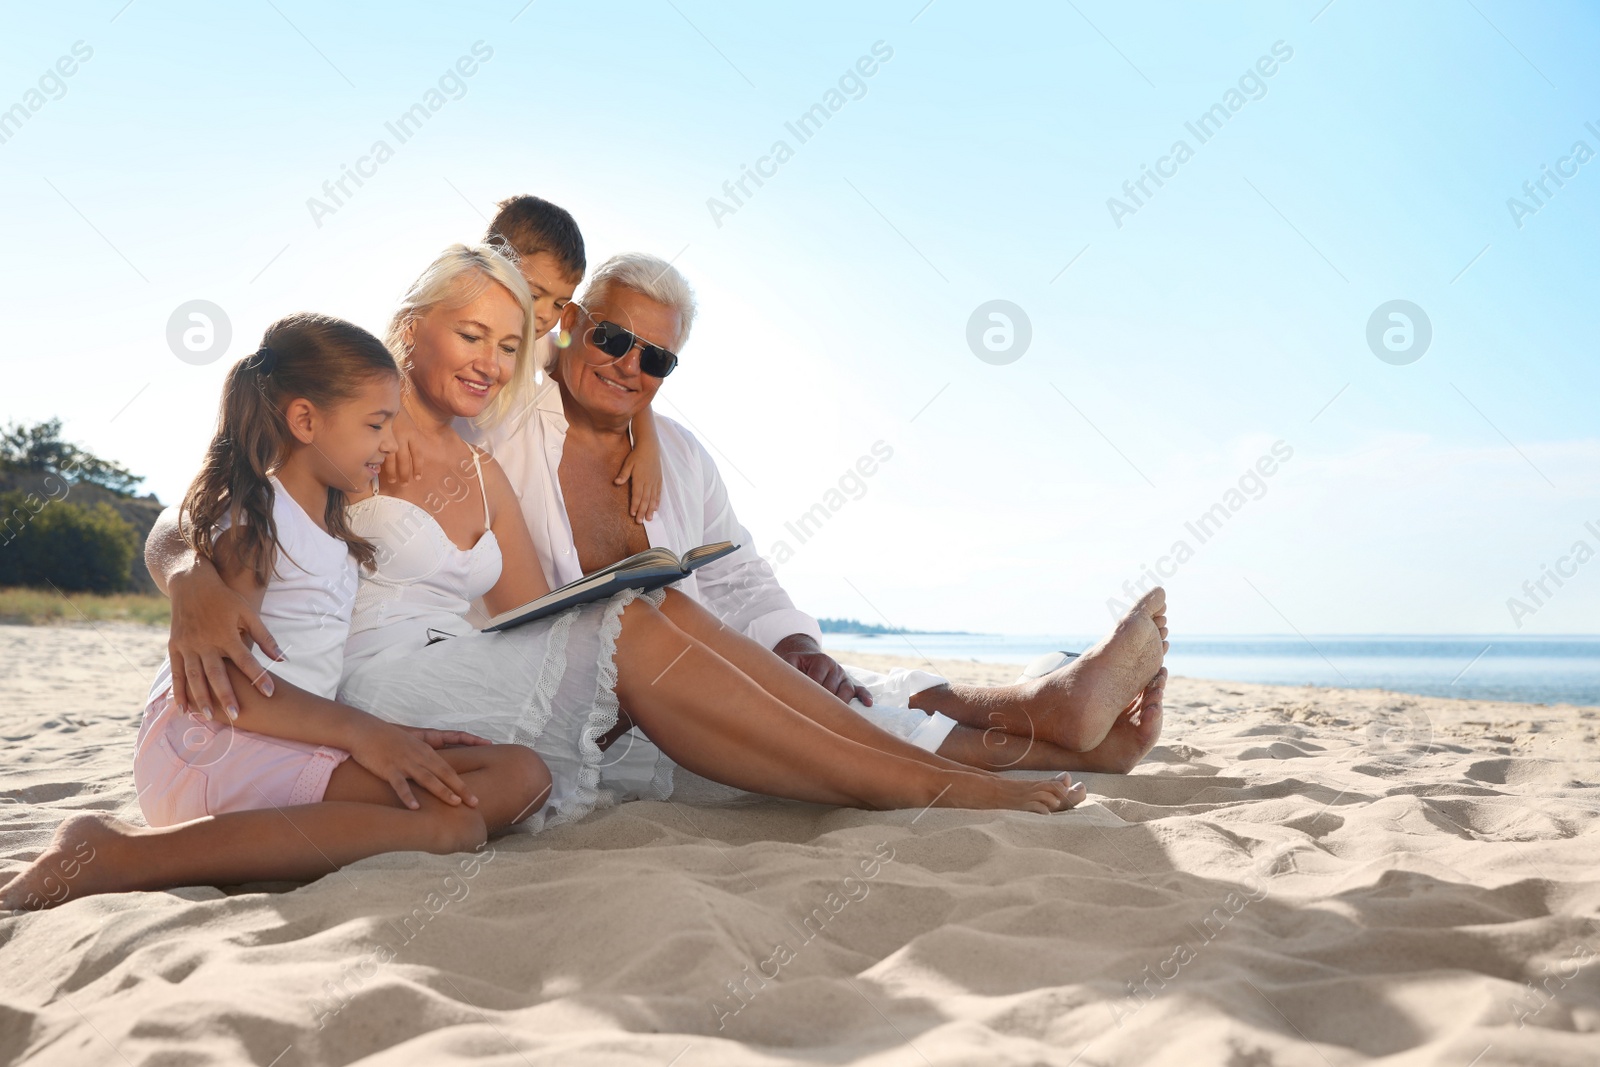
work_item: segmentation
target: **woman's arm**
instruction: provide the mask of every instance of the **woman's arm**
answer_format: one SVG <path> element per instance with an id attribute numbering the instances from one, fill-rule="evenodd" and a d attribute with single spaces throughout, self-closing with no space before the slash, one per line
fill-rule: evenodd
<path id="1" fill-rule="evenodd" d="M 168 647 L 175 703 L 185 710 L 201 710 L 210 716 L 217 708 L 230 713 L 238 710 L 238 700 L 224 663 L 231 662 L 265 697 L 273 694 L 273 680 L 244 639 L 247 634 L 270 659 L 282 660 L 284 656 L 261 621 L 255 606 L 226 585 L 211 563 L 193 551 L 181 536 L 177 507 L 165 508 L 146 540 L 145 564 L 156 583 L 171 598 L 172 610 Z"/>
<path id="2" fill-rule="evenodd" d="M 619 486 L 631 478 L 630 497 L 630 515 L 640 523 L 654 517 L 660 498 L 663 481 L 663 471 L 660 442 L 652 409 L 648 405 L 631 420 L 632 447 L 613 483 Z"/>
<path id="3" fill-rule="evenodd" d="M 498 463 L 487 457 L 482 464 L 484 488 L 490 507 L 492 528 L 500 548 L 503 561 L 500 579 L 483 597 L 484 607 L 492 614 L 498 614 L 544 596 L 550 589 L 518 500 L 508 478 Z"/>

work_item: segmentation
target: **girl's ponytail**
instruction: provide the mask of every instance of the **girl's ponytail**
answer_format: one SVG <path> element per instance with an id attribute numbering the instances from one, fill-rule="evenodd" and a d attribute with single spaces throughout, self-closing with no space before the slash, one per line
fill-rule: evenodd
<path id="1" fill-rule="evenodd" d="M 380 340 L 355 325 L 326 316 L 301 312 L 270 325 L 257 352 L 235 363 L 226 377 L 216 433 L 180 508 L 180 529 L 187 544 L 203 557 L 215 562 L 213 543 L 217 527 L 225 516 L 238 529 L 237 556 L 263 586 L 270 581 L 276 558 L 277 532 L 273 516 L 274 490 L 270 478 L 284 460 L 292 443 L 283 410 L 298 397 L 322 408 L 353 398 L 366 382 L 379 375 L 399 376 L 397 365 Z M 344 516 L 345 493 L 330 487 L 323 521 L 331 535 L 344 539 L 362 565 L 371 565 L 374 546 L 351 531 Z"/>

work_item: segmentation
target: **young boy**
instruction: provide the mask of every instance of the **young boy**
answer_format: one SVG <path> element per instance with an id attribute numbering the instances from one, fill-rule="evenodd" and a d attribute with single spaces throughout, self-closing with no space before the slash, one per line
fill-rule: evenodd
<path id="1" fill-rule="evenodd" d="M 536 343 L 533 356 L 541 371 L 552 363 L 552 346 L 561 340 L 549 336 L 586 272 L 585 247 L 581 233 L 570 212 L 537 196 L 521 195 L 502 200 L 484 238 L 487 243 L 505 245 L 517 252 L 520 268 L 534 299 Z M 614 482 L 619 486 L 631 479 L 629 512 L 640 524 L 654 515 L 659 502 L 662 480 L 660 454 L 652 416 L 647 409 L 633 421 L 633 449 Z M 547 377 L 541 384 L 541 402 L 560 403 Z"/>

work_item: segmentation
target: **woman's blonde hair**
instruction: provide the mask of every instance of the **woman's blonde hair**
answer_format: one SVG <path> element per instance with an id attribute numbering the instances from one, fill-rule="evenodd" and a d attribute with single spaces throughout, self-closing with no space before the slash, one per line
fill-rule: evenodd
<path id="1" fill-rule="evenodd" d="M 387 331 L 385 342 L 405 372 L 411 368 L 411 349 L 405 339 L 408 325 L 436 307 L 458 307 L 475 299 L 489 284 L 501 284 L 517 301 L 523 312 L 522 338 L 515 353 L 513 374 L 473 423 L 486 429 L 500 423 L 519 405 L 519 397 L 532 395 L 535 370 L 531 356 L 535 338 L 534 302 L 516 261 L 516 253 L 505 245 L 475 244 L 455 244 L 439 255 L 405 293 Z"/>

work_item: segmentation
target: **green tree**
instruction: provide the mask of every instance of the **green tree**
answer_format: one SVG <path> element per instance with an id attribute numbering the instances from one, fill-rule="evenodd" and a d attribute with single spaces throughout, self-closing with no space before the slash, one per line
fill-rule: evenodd
<path id="1" fill-rule="evenodd" d="M 128 587 L 133 559 L 139 547 L 139 536 L 133 527 L 105 502 L 88 507 L 65 501 L 53 501 L 32 494 L 13 491 L 0 494 L 0 586 L 55 586 L 64 591 L 114 592 Z"/>
<path id="2" fill-rule="evenodd" d="M 11 422 L 0 435 L 0 467 L 39 473 L 53 472 L 74 481 L 96 484 L 119 494 L 128 495 L 144 480 L 117 463 L 104 459 L 61 439 L 62 420 L 55 418 L 29 426 Z"/>

